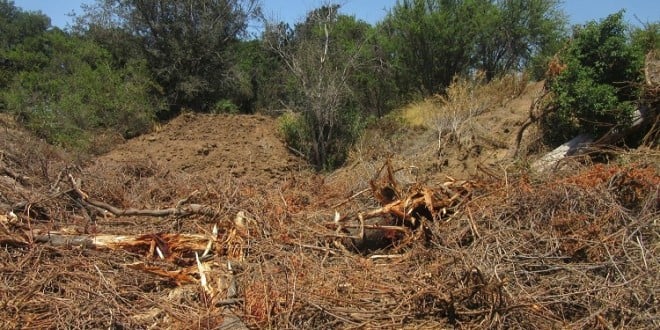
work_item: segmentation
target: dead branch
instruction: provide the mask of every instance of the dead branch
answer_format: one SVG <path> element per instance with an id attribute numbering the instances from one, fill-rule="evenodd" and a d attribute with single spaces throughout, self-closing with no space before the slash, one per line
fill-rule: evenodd
<path id="1" fill-rule="evenodd" d="M 100 249 L 140 251 L 151 256 L 161 255 L 166 258 L 176 252 L 195 251 L 204 251 L 210 238 L 208 236 L 196 234 L 173 234 L 163 233 L 136 235 L 75 235 L 59 232 L 35 233 L 35 242 L 40 243 L 45 243 L 60 247 L 77 246 Z M 156 249 L 160 250 L 160 253 L 155 250 Z"/>
<path id="2" fill-rule="evenodd" d="M 520 147 L 525 130 L 530 126 L 535 123 L 549 112 L 551 110 L 548 108 L 541 108 L 541 102 L 550 94 L 550 90 L 544 86 L 539 93 L 539 95 L 535 98 L 530 106 L 529 113 L 527 120 L 522 124 L 518 131 L 516 135 L 515 147 L 513 156 L 515 157 L 519 156 Z"/>
<path id="3" fill-rule="evenodd" d="M 468 181 L 458 181 L 452 178 L 439 186 L 437 190 L 426 187 L 417 187 L 404 196 L 396 182 L 390 161 L 388 160 L 370 181 L 370 188 L 362 191 L 357 194 L 371 190 L 375 199 L 384 206 L 377 209 L 361 212 L 354 216 L 347 216 L 341 217 L 336 211 L 334 221 L 324 226 L 335 231 L 334 235 L 325 235 L 342 239 L 353 239 L 352 245 L 361 251 L 361 247 L 368 249 L 379 246 L 393 246 L 393 243 L 406 237 L 413 241 L 425 235 L 409 235 L 423 226 L 424 218 L 430 221 L 444 217 L 453 212 L 453 208 L 462 205 L 471 194 L 472 188 L 472 183 Z M 365 221 L 374 218 L 382 218 L 378 222 L 366 224 Z M 341 242 L 335 241 L 335 245 L 344 246 Z M 386 169 L 386 175 L 381 179 L 382 172 Z M 351 221 L 357 221 L 357 224 L 347 223 Z M 365 230 L 369 230 L 369 235 L 365 235 Z M 345 201 L 337 205 L 343 205 Z"/>
<path id="4" fill-rule="evenodd" d="M 90 198 L 88 194 L 83 191 L 80 187 L 80 182 L 74 179 L 72 175 L 69 174 L 70 183 L 72 184 L 73 190 L 78 196 L 83 203 L 93 207 L 99 208 L 116 216 L 143 216 L 164 217 L 169 216 L 184 217 L 192 215 L 202 215 L 214 218 L 220 216 L 220 213 L 209 206 L 200 204 L 191 204 L 183 205 L 187 201 L 189 197 L 178 203 L 176 207 L 161 209 L 136 209 L 134 208 L 122 209 L 100 201 Z"/>
<path id="5" fill-rule="evenodd" d="M 339 225 L 330 223 L 325 225 L 326 228 L 336 230 L 337 228 L 356 229 L 364 228 L 365 229 L 372 229 L 388 231 L 397 231 L 405 233 L 410 233 L 410 229 L 407 227 L 401 226 L 375 225 L 366 225 L 362 226 L 358 225 Z"/>
<path id="6" fill-rule="evenodd" d="M 433 216 L 440 211 L 462 203 L 463 197 L 469 195 L 469 189 L 470 183 L 466 181 L 461 181 L 457 188 L 461 188 L 461 192 L 456 192 L 449 188 L 453 183 L 447 183 L 439 186 L 444 193 L 444 196 L 429 188 L 422 188 L 410 194 L 405 199 L 397 200 L 386 205 L 381 208 L 363 213 L 364 220 L 388 214 L 407 221 L 415 221 L 413 217 L 419 214 L 424 214 L 429 213 Z"/>
<path id="7" fill-rule="evenodd" d="M 385 163 L 369 182 L 370 186 L 375 198 L 381 205 L 385 205 L 397 200 L 399 200 L 402 193 L 394 176 L 394 172 L 392 167 L 390 158 L 388 157 Z M 381 178 L 382 171 L 387 169 L 385 178 Z"/>
<path id="8" fill-rule="evenodd" d="M 332 206 L 330 207 L 334 209 L 345 204 L 349 202 L 366 192 L 370 191 L 373 188 L 367 188 L 358 192 L 347 198 L 347 199 Z"/>
<path id="9" fill-rule="evenodd" d="M 26 198 L 26 199 L 33 195 L 33 193 L 29 190 L 23 187 L 21 183 L 15 179 L 9 176 L 4 176 L 0 175 L 0 187 L 4 187 L 11 188 L 16 194 L 21 196 L 22 198 Z"/>
<path id="10" fill-rule="evenodd" d="M 22 185 L 28 185 L 30 180 L 31 179 L 27 176 L 21 175 L 16 172 L 5 166 L 0 166 L 0 175 L 5 175 L 13 179 L 18 182 Z"/>
<path id="11" fill-rule="evenodd" d="M 159 267 L 147 265 L 141 261 L 136 263 L 126 265 L 126 267 L 137 270 L 160 277 L 165 278 L 171 281 L 177 285 L 181 285 L 193 283 L 198 283 L 197 279 L 193 276 L 197 270 L 197 266 L 171 271 L 165 270 Z"/>

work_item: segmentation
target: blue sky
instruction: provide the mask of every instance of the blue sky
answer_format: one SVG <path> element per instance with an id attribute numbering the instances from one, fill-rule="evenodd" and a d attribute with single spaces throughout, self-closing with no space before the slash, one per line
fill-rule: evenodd
<path id="1" fill-rule="evenodd" d="M 567 13 L 572 24 L 577 24 L 596 19 L 601 19 L 621 9 L 626 9 L 626 21 L 639 25 L 637 18 L 643 22 L 656 22 L 660 20 L 660 1 L 656 0 L 564 0 L 563 9 Z M 80 13 L 80 3 L 91 3 L 95 1 L 85 0 L 14 0 L 15 5 L 25 10 L 42 12 L 51 18 L 53 25 L 63 28 L 72 20 L 66 15 L 74 11 Z M 308 11 L 315 8 L 328 1 L 324 0 L 262 0 L 264 12 L 268 18 L 285 21 L 292 23 L 301 20 Z M 353 15 L 370 23 L 375 23 L 384 17 L 388 9 L 392 7 L 396 0 L 339 0 L 333 1 L 342 4 L 343 13 Z"/>

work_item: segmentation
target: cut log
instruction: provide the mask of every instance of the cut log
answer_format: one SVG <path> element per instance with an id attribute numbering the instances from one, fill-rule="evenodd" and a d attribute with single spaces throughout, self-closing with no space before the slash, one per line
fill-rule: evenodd
<path id="1" fill-rule="evenodd" d="M 577 136 L 548 153 L 532 164 L 532 170 L 539 172 L 543 172 L 556 167 L 557 164 L 563 159 L 568 156 L 574 155 L 581 149 L 586 147 L 594 140 L 593 136 L 586 134 L 582 134 Z"/>
<path id="2" fill-rule="evenodd" d="M 115 250 L 119 249 L 145 252 L 157 247 L 161 252 L 166 257 L 175 252 L 194 251 L 204 251 L 210 238 L 204 235 L 188 234 L 171 234 L 163 233 L 136 235 L 73 235 L 57 232 L 47 232 L 47 233 L 35 235 L 35 242 L 40 243 L 46 243 L 56 246 L 79 246 L 88 248 L 105 249 Z"/>
<path id="3" fill-rule="evenodd" d="M 213 218 L 221 216 L 221 214 L 208 205 L 190 204 L 184 205 L 190 197 L 184 199 L 178 202 L 176 207 L 161 209 L 132 209 L 134 208 L 122 209 L 114 206 L 91 198 L 80 187 L 80 181 L 73 178 L 73 176 L 69 174 L 70 181 L 73 187 L 73 191 L 77 194 L 81 202 L 85 204 L 108 212 L 115 216 L 141 216 L 164 217 L 171 216 L 184 217 L 196 214 L 203 215 Z"/>
<path id="4" fill-rule="evenodd" d="M 575 137 L 569 141 L 561 145 L 532 164 L 532 169 L 538 172 L 543 172 L 556 167 L 559 161 L 569 156 L 576 156 L 586 151 L 589 147 L 615 144 L 630 135 L 641 130 L 648 129 L 648 125 L 652 124 L 656 115 L 649 108 L 642 108 L 635 111 L 632 116 L 632 123 L 629 127 L 623 128 L 614 128 L 596 140 L 590 134 L 582 134 Z"/>
<path id="5" fill-rule="evenodd" d="M 629 127 L 621 129 L 613 129 L 598 139 L 594 144 L 602 145 L 606 145 L 615 143 L 619 141 L 629 135 L 644 129 L 646 125 L 650 125 L 654 117 L 653 111 L 647 108 L 640 108 L 633 113 L 631 120 L 632 124 Z"/>
<path id="6" fill-rule="evenodd" d="M 596 140 L 591 136 L 587 134 L 582 134 L 577 136 L 544 156 L 532 164 L 532 169 L 538 172 L 542 172 L 555 167 L 560 160 L 568 156 L 579 154 L 587 150 L 589 146 L 608 145 L 614 144 L 641 130 L 646 131 L 653 130 L 653 126 L 657 124 L 659 114 L 657 107 L 641 107 L 632 114 L 631 125 L 627 127 L 615 127 L 605 134 Z M 646 55 L 644 72 L 646 83 L 648 89 L 657 91 L 660 83 L 660 60 L 657 60 L 657 52 L 651 52 Z M 522 129 L 519 133 L 518 140 L 520 140 L 522 133 Z"/>

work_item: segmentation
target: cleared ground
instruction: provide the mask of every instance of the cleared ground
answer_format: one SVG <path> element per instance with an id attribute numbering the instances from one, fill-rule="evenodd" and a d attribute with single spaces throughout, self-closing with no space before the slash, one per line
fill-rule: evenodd
<path id="1" fill-rule="evenodd" d="M 2 117 L 0 131 L 0 328 L 210 329 L 225 328 L 540 328 L 659 328 L 660 249 L 659 151 L 646 149 L 622 153 L 608 165 L 570 161 L 554 173 L 534 174 L 526 168 L 540 150 L 531 130 L 522 145 L 532 155 L 514 159 L 515 137 L 542 85 L 531 84 L 511 98 L 490 99 L 485 107 L 462 122 L 461 129 L 437 134 L 447 120 L 420 113 L 430 109 L 407 110 L 369 130 L 356 145 L 345 168 L 317 175 L 281 142 L 274 118 L 256 116 L 184 114 L 152 133 L 117 145 L 113 151 L 80 164 L 59 150 L 20 130 L 11 119 Z M 416 225 L 405 224 L 388 212 L 369 220 L 366 240 L 376 240 L 376 247 L 353 237 L 360 226 L 359 215 L 400 201 L 403 211 L 417 192 L 429 212 L 415 213 Z M 135 215 L 126 211 L 154 211 L 171 209 L 171 214 L 159 216 Z M 125 213 L 115 216 L 98 205 L 111 205 Z M 389 160 L 393 172 L 390 178 L 381 169 Z M 435 119 L 412 123 L 418 117 Z M 392 231 L 377 228 L 392 225 Z"/>

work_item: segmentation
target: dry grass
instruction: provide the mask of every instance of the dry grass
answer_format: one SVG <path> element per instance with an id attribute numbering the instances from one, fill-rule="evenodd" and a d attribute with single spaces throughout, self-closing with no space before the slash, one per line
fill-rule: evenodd
<path id="1" fill-rule="evenodd" d="M 265 282 L 266 296 L 276 297 L 269 306 L 271 313 L 257 322 L 258 327 L 269 326 L 303 328 L 363 327 L 370 328 L 431 328 L 457 326 L 472 328 L 492 327 L 497 328 L 656 328 L 659 324 L 656 297 L 660 266 L 658 259 L 658 193 L 660 178 L 654 169 L 639 165 L 629 167 L 597 166 L 567 178 L 553 177 L 532 184 L 522 177 L 512 182 L 484 182 L 480 194 L 448 220 L 441 223 L 429 223 L 430 239 L 409 242 L 397 247 L 400 254 L 382 259 L 347 254 L 328 245 L 323 245 L 316 228 L 305 221 L 296 222 L 287 236 L 294 242 L 279 247 L 262 242 L 248 276 L 248 283 Z M 316 223 L 325 219 L 312 218 L 307 220 Z M 325 248 L 310 249 L 311 245 Z"/>
<path id="2" fill-rule="evenodd" d="M 655 168 L 639 164 L 588 167 L 575 174 L 552 176 L 532 183 L 524 175 L 504 182 L 481 180 L 472 200 L 456 209 L 450 218 L 440 221 L 426 220 L 427 234 L 403 240 L 393 249 L 360 256 L 335 247 L 322 224 L 332 220 L 332 209 L 327 206 L 343 200 L 359 180 L 324 187 L 316 178 L 301 176 L 279 186 L 264 187 L 255 182 L 221 178 L 194 185 L 200 179 L 166 172 L 150 164 L 134 164 L 113 168 L 88 168 L 86 190 L 112 203 L 141 207 L 167 205 L 197 189 L 196 202 L 211 204 L 230 219 L 237 210 L 245 210 L 254 219 L 239 259 L 217 253 L 214 258 L 218 265 L 232 259 L 237 270 L 240 304 L 231 309 L 247 325 L 254 328 L 519 328 L 658 328 L 657 294 L 660 277 L 658 229 L 660 176 Z M 1 253 L 2 270 L 0 274 L 3 328 L 22 326 L 34 328 L 217 328 L 225 319 L 197 284 L 178 285 L 125 266 L 137 260 L 172 270 L 193 264 L 184 257 L 171 264 L 149 259 L 140 253 L 46 246 L 34 243 L 20 247 L 5 245 Z M 130 219 L 97 220 L 97 230 L 118 233 L 177 232 L 200 233 L 218 219 Z M 342 215 L 374 206 L 368 194 L 338 208 Z M 60 214 L 75 219 L 76 207 L 64 198 L 53 204 L 38 202 L 35 206 L 69 209 Z M 35 228 L 40 226 L 81 225 L 60 218 L 31 224 Z M 4 235 L 20 235 L 16 226 Z M 320 187 L 313 196 L 309 192 L 309 186 Z"/>
<path id="3" fill-rule="evenodd" d="M 413 103 L 401 110 L 401 118 L 410 125 L 414 127 L 423 127 L 436 130 L 438 138 L 438 150 L 448 143 L 456 143 L 467 150 L 472 146 L 476 136 L 488 137 L 487 129 L 485 129 L 474 120 L 475 117 L 505 104 L 521 94 L 526 88 L 527 76 L 508 75 L 490 82 L 486 83 L 481 75 L 477 75 L 474 79 L 456 78 L 446 91 L 446 95 L 437 95 L 419 102 Z M 500 141 L 495 144 L 502 144 Z"/>
<path id="4" fill-rule="evenodd" d="M 233 315 L 250 328 L 292 328 L 315 329 L 357 328 L 400 329 L 439 328 L 607 329 L 612 328 L 658 329 L 660 325 L 657 294 L 660 290 L 660 180 L 657 150 L 623 157 L 619 164 L 578 167 L 574 172 L 556 173 L 533 179 L 524 173 L 500 175 L 501 179 L 476 178 L 472 199 L 448 211 L 446 219 L 424 219 L 424 227 L 389 248 L 360 256 L 335 246 L 333 233 L 323 225 L 333 220 L 334 212 L 350 216 L 378 205 L 368 192 L 340 206 L 332 208 L 364 188 L 377 170 L 371 159 L 337 174 L 323 177 L 304 172 L 291 172 L 285 181 L 267 184 L 249 177 L 199 177 L 147 162 L 99 165 L 66 171 L 83 180 L 82 188 L 93 197 L 121 207 L 152 208 L 169 207 L 192 195 L 190 202 L 210 205 L 221 215 L 214 219 L 202 216 L 157 218 L 139 217 L 107 218 L 91 215 L 66 192 L 66 183 L 56 179 L 68 162 L 47 152 L 33 153 L 36 146 L 5 141 L 6 153 L 13 157 L 3 159 L 3 165 L 32 178 L 24 197 L 8 184 L 0 185 L 0 204 L 11 205 L 16 201 L 29 200 L 16 222 L 0 221 L 0 328 L 217 329 Z M 215 222 L 223 226 L 218 240 L 224 244 L 207 262 L 214 267 L 208 276 L 224 276 L 230 261 L 236 275 L 237 300 L 228 307 L 218 305 L 230 289 L 216 281 L 218 296 L 206 294 L 196 277 L 192 284 L 178 283 L 128 266 L 137 262 L 173 272 L 196 265 L 190 254 L 162 261 L 140 250 L 100 250 L 71 246 L 52 246 L 31 240 L 33 230 L 69 230 L 83 234 L 208 233 Z M 436 182 L 423 182 L 409 167 L 395 175 L 404 190 L 426 185 L 435 188 Z M 227 223 L 241 210 L 247 214 L 247 230 L 236 237 L 227 237 L 232 225 Z M 395 167 L 405 167 L 409 162 L 400 162 Z"/>
<path id="5" fill-rule="evenodd" d="M 445 180 L 444 175 L 465 179 L 481 172 L 477 169 L 486 167 L 498 169 L 516 167 L 511 156 L 515 148 L 515 136 L 518 126 L 526 119 L 532 99 L 542 84 L 537 83 L 529 84 L 520 76 L 508 76 L 485 84 L 482 80 L 457 79 L 451 87 L 446 95 L 432 97 L 420 102 L 413 103 L 387 116 L 365 131 L 349 152 L 348 168 L 341 169 L 330 176 L 331 181 L 346 175 L 355 175 L 365 188 L 365 178 L 369 178 L 388 157 L 398 164 L 408 167 L 414 172 L 407 180 L 436 181 Z M 529 149 L 530 134 L 526 134 L 523 140 L 525 147 Z M 532 146 L 538 150 L 538 144 Z"/>

